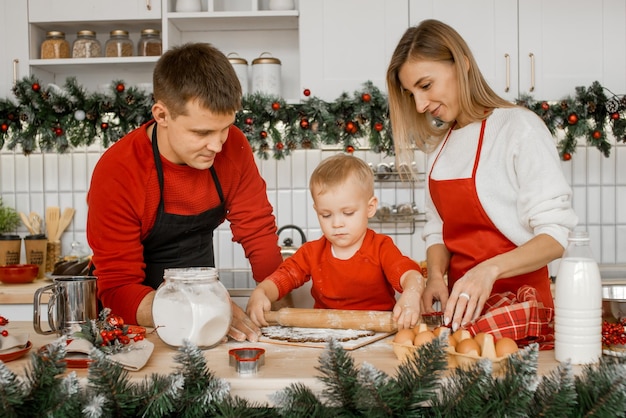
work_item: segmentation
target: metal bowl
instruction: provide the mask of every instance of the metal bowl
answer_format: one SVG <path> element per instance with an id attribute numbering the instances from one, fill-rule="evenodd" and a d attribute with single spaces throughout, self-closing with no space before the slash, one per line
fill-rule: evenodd
<path id="1" fill-rule="evenodd" d="M 6 284 L 13 284 L 30 283 L 37 277 L 39 266 L 34 264 L 17 264 L 13 265 L 0 266 L 0 281 Z"/>
<path id="2" fill-rule="evenodd" d="M 603 304 L 602 302 L 603 316 L 604 320 L 611 322 L 616 322 L 623 318 L 626 318 L 626 284 L 605 284 L 602 286 L 602 290 Z"/>

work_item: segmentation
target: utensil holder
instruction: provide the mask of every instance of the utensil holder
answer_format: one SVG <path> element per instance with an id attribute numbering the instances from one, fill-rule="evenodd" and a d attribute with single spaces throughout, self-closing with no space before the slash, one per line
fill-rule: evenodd
<path id="1" fill-rule="evenodd" d="M 61 257 L 61 241 L 48 241 L 47 246 L 46 265 L 45 272 L 52 272 L 56 263 Z"/>

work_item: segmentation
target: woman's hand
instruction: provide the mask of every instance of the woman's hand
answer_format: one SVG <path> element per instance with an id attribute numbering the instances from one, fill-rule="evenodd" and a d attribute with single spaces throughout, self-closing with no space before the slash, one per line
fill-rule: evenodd
<path id="1" fill-rule="evenodd" d="M 455 283 L 445 306 L 444 317 L 444 321 L 445 325 L 452 323 L 452 330 L 455 331 L 480 316 L 486 302 L 490 295 L 494 283 L 497 278 L 497 269 L 493 266 L 486 263 L 481 263 L 471 269 Z"/>
<path id="2" fill-rule="evenodd" d="M 448 299 L 448 290 L 447 285 L 444 280 L 442 276 L 436 277 L 429 277 L 427 281 L 426 287 L 423 294 L 422 299 L 425 313 L 434 312 L 433 306 L 435 302 L 440 302 L 441 306 L 445 306 Z"/>
<path id="3" fill-rule="evenodd" d="M 228 336 L 238 341 L 245 341 L 246 339 L 252 342 L 256 342 L 261 334 L 261 330 L 246 314 L 243 309 L 233 302 L 231 302 L 232 312 L 232 318 L 231 325 Z"/>

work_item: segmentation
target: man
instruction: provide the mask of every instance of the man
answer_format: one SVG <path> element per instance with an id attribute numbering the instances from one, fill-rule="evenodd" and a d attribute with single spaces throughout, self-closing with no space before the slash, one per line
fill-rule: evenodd
<path id="1" fill-rule="evenodd" d="M 229 61 L 221 52 L 207 44 L 195 43 L 180 46 L 167 51 L 157 63 L 153 74 L 154 104 L 152 108 L 153 120 L 126 135 L 104 153 L 94 170 L 88 200 L 87 238 L 93 253 L 94 275 L 98 276 L 98 297 L 102 304 L 123 317 L 126 322 L 153 327 L 152 304 L 155 290 L 162 281 L 164 268 L 202 266 L 214 266 L 213 231 L 226 219 L 230 222 L 234 241 L 241 243 L 250 262 L 255 280 L 262 280 L 275 270 L 282 260 L 277 240 L 275 219 L 266 192 L 266 185 L 258 171 L 251 148 L 243 133 L 233 125 L 236 113 L 241 107 L 241 86 Z M 261 331 L 234 302 L 230 336 L 235 339 L 256 341 Z"/>

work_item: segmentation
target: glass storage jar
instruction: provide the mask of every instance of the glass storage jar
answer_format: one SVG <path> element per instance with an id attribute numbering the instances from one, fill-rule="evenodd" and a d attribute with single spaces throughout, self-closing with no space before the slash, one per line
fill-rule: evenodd
<path id="1" fill-rule="evenodd" d="M 50 31 L 46 33 L 46 38 L 41 45 L 41 59 L 53 59 L 70 58 L 70 49 L 69 42 L 65 38 L 64 32 L 58 31 Z"/>
<path id="2" fill-rule="evenodd" d="M 200 348 L 207 348 L 218 344 L 227 334 L 230 327 L 232 311 L 229 293 L 219 280 L 217 270 L 211 267 L 194 267 L 190 268 L 171 268 L 164 271 L 163 282 L 156 291 L 152 307 L 152 314 L 157 333 L 161 340 L 170 346 L 181 347 L 186 339 Z"/>
<path id="3" fill-rule="evenodd" d="M 100 42 L 96 38 L 96 32 L 89 30 L 82 30 L 77 33 L 77 37 L 73 43 L 72 52 L 72 58 L 82 58 L 101 57 L 101 46 Z"/>
<path id="4" fill-rule="evenodd" d="M 159 31 L 155 29 L 145 29 L 141 31 L 141 35 L 138 44 L 138 56 L 160 56 L 162 52 L 162 42 Z"/>
<path id="5" fill-rule="evenodd" d="M 110 37 L 107 41 L 105 45 L 105 57 L 123 57 L 132 56 L 134 47 L 132 40 L 129 37 L 128 31 L 124 30 L 114 30 L 110 32 Z"/>

